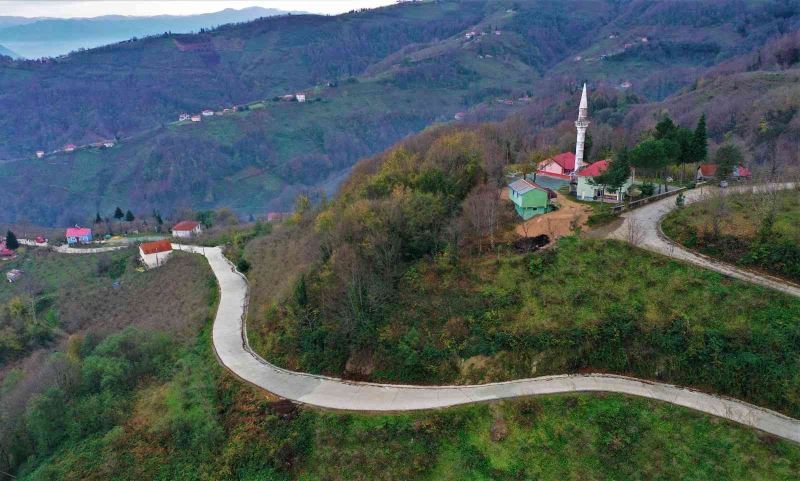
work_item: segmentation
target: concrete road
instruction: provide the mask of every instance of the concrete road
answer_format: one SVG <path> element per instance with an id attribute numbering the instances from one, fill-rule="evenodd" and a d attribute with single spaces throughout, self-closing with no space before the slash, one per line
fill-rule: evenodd
<path id="1" fill-rule="evenodd" d="M 622 214 L 624 221 L 616 230 L 610 233 L 608 237 L 631 242 L 641 248 L 703 267 L 734 278 L 783 292 L 796 297 L 800 297 L 800 286 L 778 278 L 762 274 L 758 274 L 693 252 L 684 248 L 665 236 L 661 230 L 661 222 L 664 216 L 676 208 L 675 197 L 669 197 Z M 708 195 L 720 191 L 718 187 L 704 186 L 706 187 L 685 191 L 686 204 L 696 202 Z M 793 183 L 728 187 L 727 192 L 743 192 L 755 190 L 795 188 Z"/>
<path id="2" fill-rule="evenodd" d="M 235 375 L 248 383 L 287 399 L 323 408 L 357 411 L 404 411 L 437 408 L 527 396 L 577 392 L 614 392 L 654 399 L 689 408 L 743 424 L 792 441 L 800 442 L 800 421 L 738 400 L 708 394 L 677 386 L 620 376 L 601 374 L 569 375 L 550 376 L 481 385 L 459 386 L 418 386 L 352 382 L 329 377 L 289 371 L 268 363 L 252 351 L 247 342 L 245 318 L 249 285 L 224 256 L 219 248 L 206 248 L 173 244 L 173 248 L 205 255 L 217 279 L 221 295 L 212 335 L 214 348 L 221 363 Z"/>

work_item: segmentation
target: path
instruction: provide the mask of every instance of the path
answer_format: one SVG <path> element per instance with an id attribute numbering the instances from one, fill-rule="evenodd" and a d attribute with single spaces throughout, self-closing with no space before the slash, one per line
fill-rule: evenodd
<path id="1" fill-rule="evenodd" d="M 581 204 L 573 200 L 557 191 L 557 199 L 560 206 L 559 209 L 545 214 L 535 216 L 527 220 L 520 223 L 515 229 L 516 234 L 522 237 L 536 237 L 543 234 L 548 236 L 552 240 L 568 235 L 572 232 L 575 226 L 580 226 L 584 231 L 588 229 L 586 223 L 592 210 L 591 207 Z"/>
<path id="2" fill-rule="evenodd" d="M 236 376 L 253 385 L 287 399 L 319 407 L 341 410 L 364 411 L 402 411 L 437 408 L 527 396 L 577 392 L 615 392 L 658 400 L 689 408 L 743 424 L 792 441 L 800 443 L 800 422 L 781 414 L 740 401 L 672 385 L 607 374 L 561 375 L 469 386 L 416 386 L 353 382 L 329 377 L 289 371 L 268 363 L 251 350 L 247 340 L 245 319 L 248 296 L 248 286 L 244 276 L 237 272 L 218 247 L 210 248 L 173 244 L 173 248 L 201 254 L 206 257 L 218 281 L 220 292 L 220 300 L 212 331 L 213 346 L 220 362 Z"/>
<path id="3" fill-rule="evenodd" d="M 778 278 L 745 270 L 686 249 L 669 239 L 661 230 L 661 221 L 665 215 L 676 208 L 675 197 L 668 197 L 637 209 L 622 214 L 623 222 L 616 230 L 610 233 L 608 237 L 627 241 L 631 230 L 637 233 L 637 246 L 666 256 L 692 263 L 701 267 L 721 273 L 730 277 L 749 282 L 779 291 L 800 298 L 800 286 Z M 719 188 L 708 186 L 685 191 L 685 203 L 689 204 L 703 199 L 705 195 L 719 190 Z M 787 189 L 796 187 L 794 183 L 783 183 L 757 186 L 739 186 L 727 188 L 728 192 L 746 192 L 755 189 Z"/>

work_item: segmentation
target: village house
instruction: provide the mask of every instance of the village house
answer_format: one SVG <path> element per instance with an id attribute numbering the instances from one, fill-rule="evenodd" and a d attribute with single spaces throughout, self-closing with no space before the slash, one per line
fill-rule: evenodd
<path id="1" fill-rule="evenodd" d="M 111 148 L 115 145 L 114 141 L 104 141 L 103 143 L 103 147 L 107 148 Z"/>
<path id="2" fill-rule="evenodd" d="M 194 235 L 199 235 L 202 231 L 202 227 L 200 223 L 195 221 L 181 221 L 174 225 L 171 230 L 173 237 L 186 238 L 192 237 Z"/>
<path id="3" fill-rule="evenodd" d="M 17 269 L 12 269 L 6 273 L 6 277 L 9 283 L 13 283 L 21 277 L 23 272 L 21 270 Z"/>
<path id="4" fill-rule="evenodd" d="M 464 120 L 465 116 L 465 112 L 458 112 L 454 115 L 454 119 L 458 121 Z"/>
<path id="5" fill-rule="evenodd" d="M 158 241 L 143 243 L 139 246 L 140 258 L 145 267 L 149 269 L 163 265 L 168 259 L 172 253 L 172 246 L 169 240 L 163 239 Z"/>
<path id="6" fill-rule="evenodd" d="M 717 164 L 701 164 L 697 171 L 696 180 L 701 181 L 716 180 Z M 752 175 L 750 169 L 742 165 L 738 165 L 731 172 L 730 179 L 737 180 L 749 179 Z"/>
<path id="7" fill-rule="evenodd" d="M 291 94 L 288 94 L 281 96 L 281 100 L 286 101 L 290 101 L 295 100 L 295 96 Z"/>
<path id="8" fill-rule="evenodd" d="M 35 153 L 36 157 L 40 159 L 44 157 L 45 153 L 43 150 L 37 150 Z"/>
<path id="9" fill-rule="evenodd" d="M 194 122 L 200 122 L 201 120 L 201 116 L 196 114 L 191 116 L 191 121 Z"/>
<path id="10" fill-rule="evenodd" d="M 179 115 L 179 121 L 185 121 L 190 119 L 191 117 L 192 116 L 186 113 L 183 113 Z"/>
<path id="11" fill-rule="evenodd" d="M 207 116 L 212 116 L 214 115 L 214 111 L 210 109 L 205 109 L 201 112 L 202 116 L 203 116 L 209 117 Z"/>
<path id="12" fill-rule="evenodd" d="M 89 228 L 83 228 L 77 226 L 66 229 L 66 240 L 69 245 L 73 245 L 79 243 L 83 244 L 92 242 L 93 238 L 92 234 L 92 230 Z"/>
<path id="13" fill-rule="evenodd" d="M 623 201 L 625 193 L 633 184 L 634 180 L 633 169 L 631 171 L 631 175 L 621 187 L 615 192 L 611 192 L 601 185 L 596 185 L 593 179 L 607 170 L 609 165 L 609 160 L 600 160 L 587 166 L 577 173 L 577 182 L 576 195 L 578 199 L 592 201 L 603 201 L 619 203 Z"/>
<path id="14" fill-rule="evenodd" d="M 576 158 L 574 153 L 570 152 L 564 152 L 539 163 L 538 170 L 539 174 L 549 175 L 557 177 L 567 178 L 575 172 L 575 162 Z"/>
<path id="15" fill-rule="evenodd" d="M 525 221 L 532 217 L 549 212 L 552 208 L 551 201 L 557 197 L 556 193 L 550 189 L 545 188 L 527 179 L 521 179 L 509 184 L 509 198 L 515 205 L 515 210 Z"/>
<path id="16" fill-rule="evenodd" d="M 306 102 L 306 95 L 301 93 L 297 93 L 295 97 L 298 102 Z"/>
<path id="17" fill-rule="evenodd" d="M 0 243 L 0 259 L 8 259 L 16 257 L 16 253 L 12 250 L 7 248 L 4 240 Z"/>
<path id="18" fill-rule="evenodd" d="M 66 144 L 64 147 L 64 151 L 67 152 L 73 152 L 76 148 L 77 147 L 73 144 Z"/>

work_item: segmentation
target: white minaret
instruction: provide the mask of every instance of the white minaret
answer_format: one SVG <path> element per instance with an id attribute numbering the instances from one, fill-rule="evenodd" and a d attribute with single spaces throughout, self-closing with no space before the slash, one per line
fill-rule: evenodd
<path id="1" fill-rule="evenodd" d="M 584 148 L 586 131 L 590 123 L 588 119 L 588 112 L 587 89 L 586 85 L 584 82 L 579 108 L 578 118 L 575 123 L 577 131 L 576 149 L 575 156 L 575 172 L 579 171 L 583 164 L 584 156 Z"/>

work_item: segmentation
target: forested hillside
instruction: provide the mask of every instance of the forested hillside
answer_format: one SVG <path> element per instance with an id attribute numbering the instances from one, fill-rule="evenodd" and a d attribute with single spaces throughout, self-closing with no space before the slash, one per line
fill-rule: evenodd
<path id="1" fill-rule="evenodd" d="M 229 206 L 244 214 L 287 209 L 297 192 L 322 188 L 331 191 L 354 163 L 435 122 L 451 121 L 456 113 L 465 112 L 466 121 L 500 119 L 521 110 L 530 130 L 568 124 L 575 111 L 573 94 L 580 83 L 588 80 L 594 93 L 612 102 L 614 117 L 591 133 L 598 138 L 620 139 L 614 131 L 633 104 L 659 100 L 691 85 L 710 68 L 759 48 L 766 42 L 798 27 L 800 12 L 792 3 L 721 0 L 699 4 L 595 1 L 587 2 L 432 2 L 412 3 L 332 17 L 305 15 L 264 19 L 195 35 L 165 35 L 103 47 L 50 62 L 4 61 L 0 67 L 0 105 L 7 114 L 0 118 L 0 157 L 18 160 L 0 165 L 0 186 L 8 195 L 1 221 L 33 220 L 48 224 L 86 222 L 86 217 L 117 204 L 131 205 L 135 210 L 168 212 L 184 205 L 199 208 Z M 187 126 L 171 124 L 179 113 L 227 107 L 261 100 L 252 110 Z M 34 160 L 34 150 L 120 138 L 113 150 L 78 150 Z M 311 101 L 305 104 L 273 102 L 275 96 L 304 91 Z M 648 103 L 638 119 L 662 106 Z M 556 137 L 559 146 L 570 141 Z M 606 106 L 592 105 L 598 113 Z"/>

